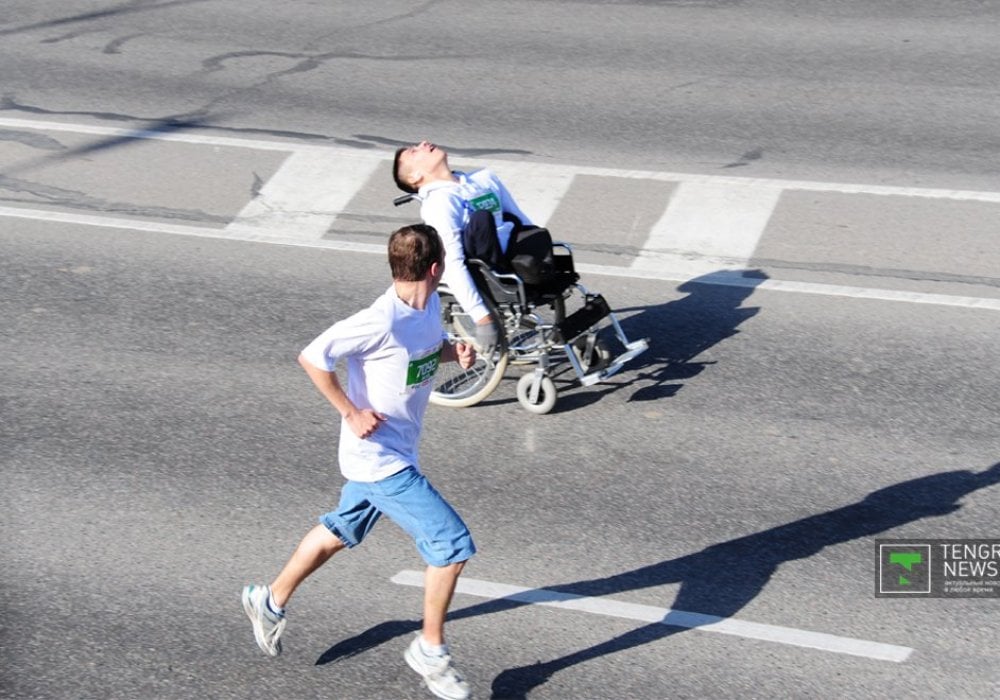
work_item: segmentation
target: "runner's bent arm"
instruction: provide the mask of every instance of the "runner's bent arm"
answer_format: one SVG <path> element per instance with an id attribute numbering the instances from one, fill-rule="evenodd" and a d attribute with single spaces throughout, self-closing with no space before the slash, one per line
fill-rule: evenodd
<path id="1" fill-rule="evenodd" d="M 319 368 L 310 363 L 301 353 L 298 360 L 310 379 L 323 396 L 328 400 L 348 424 L 354 434 L 363 439 L 369 437 L 387 417 L 371 409 L 359 410 L 350 400 L 340 383 L 338 378 L 334 372 Z"/>

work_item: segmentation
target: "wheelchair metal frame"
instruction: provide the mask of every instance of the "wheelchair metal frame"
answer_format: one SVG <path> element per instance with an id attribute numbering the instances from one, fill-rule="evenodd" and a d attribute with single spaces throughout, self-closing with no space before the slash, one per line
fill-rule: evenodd
<path id="1" fill-rule="evenodd" d="M 535 364 L 535 369 L 519 379 L 517 393 L 519 401 L 525 409 L 535 413 L 547 413 L 554 405 L 557 392 L 553 381 L 554 371 L 565 359 L 582 386 L 591 386 L 616 374 L 630 361 L 648 349 L 648 339 L 629 340 L 617 317 L 600 294 L 592 292 L 580 283 L 574 268 L 571 246 L 562 242 L 553 242 L 556 260 L 561 262 L 563 283 L 547 289 L 530 286 L 517 274 L 496 272 L 480 259 L 466 260 L 467 265 L 478 272 L 480 293 L 488 297 L 499 313 L 504 335 L 503 347 L 509 364 Z M 614 358 L 597 334 L 608 325 L 625 350 Z M 565 315 L 565 303 L 577 293 L 583 305 L 569 315 Z M 538 312 L 539 307 L 553 307 L 554 319 L 544 320 Z M 441 291 L 451 294 L 445 285 Z"/>
<path id="2" fill-rule="evenodd" d="M 554 406 L 557 394 L 552 372 L 563 360 L 567 360 L 581 386 L 591 386 L 616 374 L 630 361 L 648 349 L 648 339 L 630 340 L 602 295 L 590 291 L 581 284 L 575 270 L 571 246 L 562 242 L 553 242 L 553 251 L 557 269 L 554 285 L 528 286 L 518 274 L 497 272 L 481 259 L 467 259 L 466 264 L 477 279 L 480 292 L 496 310 L 502 325 L 500 349 L 495 357 L 486 358 L 484 368 L 470 370 L 478 381 L 483 378 L 484 390 L 465 398 L 452 399 L 439 392 L 437 385 L 430 401 L 440 404 L 456 406 L 474 405 L 492 393 L 509 364 L 535 364 L 534 370 L 522 376 L 517 384 L 517 397 L 524 409 L 537 414 L 548 413 Z M 625 350 L 614 358 L 597 334 L 608 324 Z M 567 317 L 565 313 L 565 301 L 574 296 L 578 292 L 584 304 Z M 419 198 L 414 193 L 395 197 L 392 204 L 399 206 Z M 545 306 L 552 307 L 554 318 L 548 322 L 539 315 L 538 309 Z M 444 323 L 453 329 L 452 309 L 443 307 Z M 472 341 L 468 329 L 459 334 L 453 333 L 453 340 Z M 443 297 L 455 297 L 445 284 L 438 289 Z"/>

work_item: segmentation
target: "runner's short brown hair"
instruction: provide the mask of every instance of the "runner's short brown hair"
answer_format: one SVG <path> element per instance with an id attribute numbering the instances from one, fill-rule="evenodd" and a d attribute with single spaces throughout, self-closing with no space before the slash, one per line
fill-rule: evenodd
<path id="1" fill-rule="evenodd" d="M 388 256 L 393 279 L 399 281 L 419 281 L 425 278 L 433 262 L 443 263 L 443 244 L 435 229 L 431 226 L 422 223 L 405 226 L 393 232 L 388 243 Z"/>

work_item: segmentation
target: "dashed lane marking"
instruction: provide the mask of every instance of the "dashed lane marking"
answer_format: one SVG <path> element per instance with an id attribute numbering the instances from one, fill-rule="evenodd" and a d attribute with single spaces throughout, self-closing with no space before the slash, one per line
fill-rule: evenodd
<path id="1" fill-rule="evenodd" d="M 639 254 L 630 267 L 577 263 L 580 272 L 621 277 L 685 281 L 698 277 L 700 282 L 780 291 L 889 301 L 1000 310 L 1000 299 L 948 295 L 788 281 L 747 279 L 734 272 L 746 265 L 782 191 L 797 190 L 917 197 L 1000 203 L 999 192 L 911 188 L 716 176 L 504 161 L 490 164 L 517 190 L 524 209 L 538 212 L 537 221 L 545 222 L 555 211 L 577 175 L 586 175 L 666 181 L 679 183 Z M 0 206 L 0 216 L 121 229 L 312 247 L 385 255 L 383 246 L 322 238 L 332 222 L 390 153 L 381 151 L 199 134 L 182 131 L 139 130 L 0 117 L 0 127 L 86 134 L 114 138 L 135 138 L 285 152 L 289 157 L 231 223 L 220 229 L 83 214 Z M 461 158 L 472 165 L 488 165 L 483 161 Z"/>
<path id="2" fill-rule="evenodd" d="M 905 661 L 914 652 L 912 648 L 853 638 L 715 616 L 623 602 L 611 599 L 580 596 L 544 589 L 535 589 L 460 577 L 455 592 L 495 600 L 507 600 L 643 622 L 660 624 L 723 634 L 818 650 L 898 663 Z M 394 583 L 407 586 L 424 587 L 424 573 L 404 569 L 390 579 Z"/>

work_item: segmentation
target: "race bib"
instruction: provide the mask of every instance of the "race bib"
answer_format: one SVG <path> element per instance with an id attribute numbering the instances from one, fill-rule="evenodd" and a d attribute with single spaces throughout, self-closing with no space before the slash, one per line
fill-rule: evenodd
<path id="1" fill-rule="evenodd" d="M 433 380 L 440 363 L 441 353 L 441 347 L 439 346 L 434 350 L 427 354 L 410 359 L 407 370 L 406 385 L 406 390 L 412 390 L 426 385 Z"/>
<path id="2" fill-rule="evenodd" d="M 492 192 L 486 192 L 486 193 L 470 199 L 469 204 L 474 211 L 485 210 L 497 214 L 502 210 L 498 196 Z"/>

